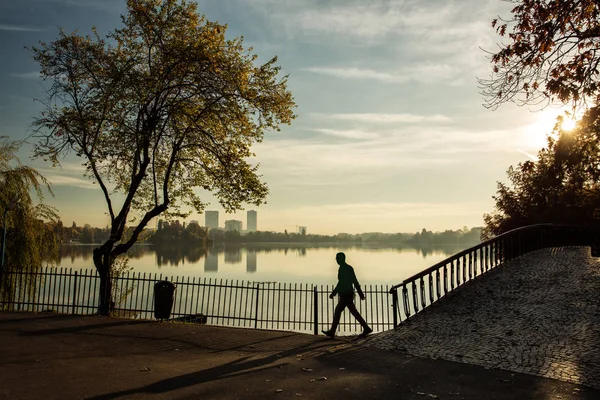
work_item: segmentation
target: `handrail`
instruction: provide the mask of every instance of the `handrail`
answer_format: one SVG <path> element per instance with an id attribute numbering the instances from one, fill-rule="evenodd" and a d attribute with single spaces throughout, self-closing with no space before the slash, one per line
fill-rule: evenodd
<path id="1" fill-rule="evenodd" d="M 517 228 L 506 232 L 459 252 L 448 258 L 439 262 L 428 268 L 406 279 L 402 282 L 391 287 L 390 290 L 393 290 L 405 284 L 406 283 L 424 276 L 441 267 L 472 252 L 495 242 L 502 238 L 512 235 L 518 232 L 529 230 L 533 228 L 544 227 L 573 228 L 592 228 L 594 227 L 589 227 L 574 225 L 564 225 L 548 223 L 544 223 L 540 224 L 535 224 Z"/>
<path id="2" fill-rule="evenodd" d="M 393 298 L 393 306 L 394 327 L 398 326 L 398 314 L 402 323 L 402 309 L 404 309 L 405 320 L 460 286 L 482 275 L 506 261 L 546 247 L 573 245 L 592 245 L 592 253 L 600 253 L 600 227 L 591 225 L 586 226 L 543 223 L 516 228 L 464 250 L 406 279 L 402 282 L 391 287 L 389 291 Z M 402 289 L 402 296 L 398 296 L 397 289 Z"/>

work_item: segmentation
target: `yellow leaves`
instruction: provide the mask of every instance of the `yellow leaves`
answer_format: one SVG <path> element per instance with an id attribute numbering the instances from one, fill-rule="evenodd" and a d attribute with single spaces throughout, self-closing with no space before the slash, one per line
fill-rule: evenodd
<path id="1" fill-rule="evenodd" d="M 78 72 L 72 78 L 73 85 L 57 85 L 58 95 L 75 96 L 82 107 L 68 107 L 38 121 L 47 127 L 58 126 L 66 132 L 59 137 L 70 136 L 78 138 L 70 144 L 76 147 L 90 138 L 90 132 L 98 128 L 94 157 L 112 166 L 104 171 L 126 191 L 134 168 L 130 163 L 141 158 L 141 146 L 149 146 L 157 171 L 166 173 L 171 154 L 178 152 L 173 170 L 190 172 L 199 179 L 191 181 L 192 186 L 198 182 L 222 190 L 222 197 L 231 205 L 247 201 L 261 201 L 266 188 L 244 162 L 244 157 L 252 156 L 251 146 L 262 138 L 266 129 L 278 129 L 279 125 L 292 121 L 295 105 L 285 78 L 278 77 L 281 67 L 276 65 L 276 58 L 261 66 L 254 66 L 257 56 L 244 49 L 242 38 L 225 41 L 225 26 L 196 16 L 196 3 L 174 0 L 130 0 L 122 28 L 111 33 L 110 42 L 116 43 L 116 48 L 107 45 L 98 38 L 86 39 L 64 35 L 44 54 L 36 53 L 36 60 L 44 59 L 42 70 L 56 71 L 53 66 L 58 60 L 68 66 L 73 62 Z M 193 152 L 205 155 L 196 161 L 202 162 L 205 157 L 220 170 L 227 168 L 234 174 L 235 182 L 228 181 L 222 173 L 217 178 L 209 177 L 196 165 L 184 165 L 179 160 L 189 160 Z M 183 184 L 182 175 L 171 175 L 172 182 Z M 74 87 L 83 88 L 85 95 L 71 91 Z M 185 195 L 172 191 L 173 196 Z M 176 145 L 181 139 L 182 147 Z"/>

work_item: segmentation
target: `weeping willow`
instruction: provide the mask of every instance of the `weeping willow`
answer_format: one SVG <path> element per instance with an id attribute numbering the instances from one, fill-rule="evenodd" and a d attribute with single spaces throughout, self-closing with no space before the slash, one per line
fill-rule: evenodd
<path id="1" fill-rule="evenodd" d="M 52 195 L 49 181 L 33 168 L 23 165 L 16 155 L 21 143 L 9 140 L 5 137 L 0 137 L 0 216 L 1 220 L 0 247 L 2 243 L 2 235 L 6 228 L 6 239 L 4 249 L 4 261 L 0 275 L 0 309 L 11 309 L 17 292 L 31 301 L 35 300 L 35 273 L 45 264 L 54 264 L 58 257 L 59 241 L 52 228 L 59 221 L 56 209 L 43 203 L 45 190 Z"/>

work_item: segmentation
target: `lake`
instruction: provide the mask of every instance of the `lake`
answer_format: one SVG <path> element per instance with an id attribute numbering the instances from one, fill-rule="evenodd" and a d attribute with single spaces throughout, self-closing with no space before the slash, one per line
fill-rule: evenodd
<path id="1" fill-rule="evenodd" d="M 347 262 L 354 267 L 358 279 L 361 284 L 394 285 L 418 272 L 472 245 L 427 245 L 411 247 L 403 245 L 395 246 L 373 243 L 366 243 L 354 245 L 337 244 L 255 244 L 251 246 L 223 245 L 205 249 L 194 247 L 157 247 L 149 245 L 136 245 L 131 250 L 129 258 L 129 267 L 136 272 L 162 274 L 163 277 L 194 277 L 242 280 L 258 282 L 279 282 L 325 284 L 335 284 L 337 271 L 335 255 L 338 251 L 346 252 Z M 93 269 L 92 252 L 94 245 L 82 245 L 62 244 L 57 267 L 78 269 Z"/>

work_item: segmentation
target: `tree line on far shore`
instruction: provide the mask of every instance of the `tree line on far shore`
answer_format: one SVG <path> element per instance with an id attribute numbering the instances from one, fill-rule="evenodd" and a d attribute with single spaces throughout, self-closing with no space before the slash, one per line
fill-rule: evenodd
<path id="1" fill-rule="evenodd" d="M 457 244 L 466 245 L 480 243 L 482 227 L 469 228 L 465 226 L 461 229 L 436 232 L 423 228 L 420 232 L 412 233 L 388 233 L 374 232 L 353 234 L 349 233 L 340 233 L 332 235 L 308 234 L 267 231 L 259 231 L 242 234 L 237 231 L 210 230 L 195 223 L 183 223 L 178 220 L 170 221 L 159 220 L 156 230 L 145 230 L 143 243 L 158 245 L 209 245 L 213 243 L 235 243 L 240 244 L 263 243 L 358 243 L 362 242 L 394 244 L 398 243 L 415 244 Z M 110 233 L 109 228 L 101 228 L 93 227 L 88 224 L 79 227 L 74 221 L 70 227 L 66 227 L 59 221 L 51 226 L 56 235 L 64 243 L 77 243 L 88 244 L 101 243 L 106 240 Z"/>

